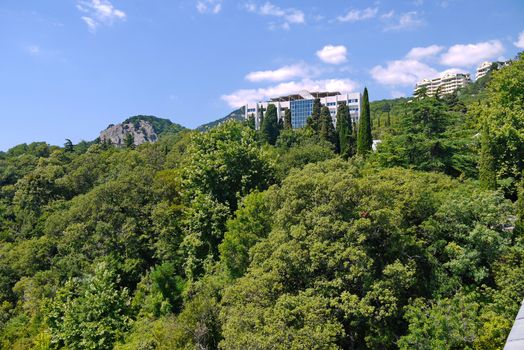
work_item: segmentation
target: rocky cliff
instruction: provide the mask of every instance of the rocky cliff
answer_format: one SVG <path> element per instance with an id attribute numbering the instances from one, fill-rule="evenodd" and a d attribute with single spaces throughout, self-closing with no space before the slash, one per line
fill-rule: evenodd
<path id="1" fill-rule="evenodd" d="M 127 119 L 121 123 L 115 125 L 111 124 L 99 134 L 100 141 L 109 141 L 113 144 L 119 146 L 125 146 L 128 138 L 132 137 L 133 143 L 136 146 L 146 142 L 156 142 L 160 136 L 166 133 L 177 133 L 185 129 L 185 128 L 178 124 L 172 122 L 168 119 L 159 118 L 154 116 L 138 115 Z"/>
<path id="2" fill-rule="evenodd" d="M 158 136 L 153 126 L 150 122 L 143 120 L 139 120 L 134 122 L 125 122 L 115 125 L 111 125 L 100 133 L 100 140 L 105 142 L 109 141 L 113 144 L 119 146 L 125 146 L 128 135 L 132 135 L 134 145 L 139 145 L 146 142 L 157 142 Z"/>

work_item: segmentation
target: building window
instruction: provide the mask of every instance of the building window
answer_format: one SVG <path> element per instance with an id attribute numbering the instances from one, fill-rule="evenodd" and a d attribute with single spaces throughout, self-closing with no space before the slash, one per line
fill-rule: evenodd
<path id="1" fill-rule="evenodd" d="M 292 122 L 292 128 L 299 128 L 304 127 L 307 123 L 307 118 L 312 115 L 313 104 L 313 100 L 297 100 L 293 101 L 290 101 L 291 116 Z"/>

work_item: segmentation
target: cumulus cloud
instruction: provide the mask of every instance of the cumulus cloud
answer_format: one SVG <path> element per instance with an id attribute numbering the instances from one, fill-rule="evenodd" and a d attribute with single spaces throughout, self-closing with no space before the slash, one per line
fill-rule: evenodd
<path id="1" fill-rule="evenodd" d="M 317 74 L 313 68 L 305 64 L 296 64 L 292 65 L 287 65 L 282 67 L 275 70 L 254 71 L 246 75 L 246 80 L 253 82 L 258 82 L 265 81 L 276 82 L 293 79 L 299 77 L 301 78 L 310 77 Z"/>
<path id="2" fill-rule="evenodd" d="M 368 19 L 372 18 L 376 16 L 378 12 L 378 8 L 374 7 L 376 8 L 368 8 L 361 10 L 354 9 L 350 10 L 343 16 L 341 16 L 337 17 L 337 20 L 341 22 L 354 22 Z"/>
<path id="3" fill-rule="evenodd" d="M 513 43 L 517 48 L 524 49 L 524 31 L 522 31 L 519 35 L 517 41 Z"/>
<path id="4" fill-rule="evenodd" d="M 327 79 L 321 80 L 301 79 L 303 80 L 280 83 L 276 85 L 262 88 L 252 89 L 243 89 L 237 90 L 229 94 L 221 96 L 221 99 L 228 103 L 229 106 L 233 108 L 239 107 L 247 103 L 261 101 L 272 97 L 285 95 L 295 93 L 301 90 L 316 91 L 328 91 L 351 92 L 358 88 L 358 84 L 350 79 Z"/>
<path id="5" fill-rule="evenodd" d="M 449 66 L 453 66 L 466 67 L 475 65 L 487 60 L 500 56 L 504 50 L 502 43 L 498 40 L 491 40 L 493 41 L 482 42 L 471 44 L 462 45 L 462 44 L 451 46 L 441 57 L 441 64 Z"/>
<path id="6" fill-rule="evenodd" d="M 303 11 L 297 9 L 291 8 L 284 9 L 277 6 L 269 2 L 267 2 L 260 6 L 254 3 L 248 3 L 243 7 L 249 12 L 256 13 L 263 16 L 275 17 L 281 19 L 283 22 L 279 24 L 271 23 L 270 28 L 273 29 L 279 28 L 288 29 L 290 28 L 290 24 L 300 24 L 305 23 L 305 15 Z"/>
<path id="7" fill-rule="evenodd" d="M 86 24 L 90 30 L 94 32 L 98 26 L 103 25 L 109 25 L 113 24 L 116 20 L 126 20 L 126 14 L 122 11 L 114 7 L 109 1 L 105 0 L 83 0 L 78 2 L 76 6 L 82 12 L 86 14 L 80 18 L 86 23 Z"/>
<path id="8" fill-rule="evenodd" d="M 326 45 L 320 50 L 315 53 L 323 62 L 331 64 L 339 64 L 343 63 L 347 60 L 346 56 L 347 54 L 347 50 L 345 46 L 341 45 L 336 46 L 332 45 Z"/>
<path id="9" fill-rule="evenodd" d="M 222 1 L 220 0 L 198 0 L 196 4 L 196 8 L 198 12 L 202 14 L 209 13 L 216 14 L 220 12 L 222 8 Z"/>
<path id="10" fill-rule="evenodd" d="M 416 60 L 420 60 L 425 59 L 431 57 L 433 57 L 439 53 L 444 49 L 444 47 L 436 45 L 430 45 L 432 46 L 422 47 L 416 47 L 411 49 L 406 56 L 406 58 Z"/>
<path id="11" fill-rule="evenodd" d="M 424 24 L 424 21 L 420 18 L 420 14 L 416 11 L 411 11 L 399 15 L 398 18 L 395 18 L 395 21 L 384 28 L 386 31 L 397 30 L 411 29 L 412 28 L 418 27 Z M 393 12 L 390 17 L 382 17 L 385 18 L 394 18 Z"/>
<path id="12" fill-rule="evenodd" d="M 413 85 L 422 79 L 432 77 L 438 74 L 436 70 L 422 62 L 410 59 L 398 60 L 387 62 L 386 66 L 377 65 L 371 69 L 371 74 L 374 80 L 384 85 L 403 86 Z"/>

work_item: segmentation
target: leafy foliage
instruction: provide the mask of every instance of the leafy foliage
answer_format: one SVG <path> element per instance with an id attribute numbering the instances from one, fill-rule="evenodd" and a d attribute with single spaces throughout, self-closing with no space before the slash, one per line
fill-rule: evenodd
<path id="1" fill-rule="evenodd" d="M 382 141 L 376 152 L 366 151 L 366 157 L 353 157 L 356 132 L 344 105 L 338 107 L 336 132 L 328 110 L 317 101 L 308 128 L 290 129 L 289 117 L 278 123 L 269 109 L 262 132 L 247 123 L 227 121 L 203 133 L 189 130 L 171 133 L 167 124 L 158 142 L 120 149 L 106 143 L 67 143 L 61 148 L 42 143 L 22 144 L 0 154 L 0 349 L 413 349 L 502 349 L 524 291 L 524 202 L 521 160 L 522 59 L 491 73 L 472 95 L 465 90 L 441 97 L 376 101 L 369 104 L 371 134 Z M 264 130 L 277 130 L 269 139 Z"/>

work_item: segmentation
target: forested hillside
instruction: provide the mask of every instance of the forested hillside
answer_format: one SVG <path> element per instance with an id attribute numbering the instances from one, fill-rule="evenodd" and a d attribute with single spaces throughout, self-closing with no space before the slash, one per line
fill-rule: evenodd
<path id="1" fill-rule="evenodd" d="M 522 56 L 509 66 L 493 73 L 480 93 L 366 103 L 366 89 L 360 127 L 351 123 L 346 106 L 339 106 L 336 129 L 327 110 L 316 105 L 305 129 L 292 130 L 288 119 L 278 123 L 275 110 L 269 107 L 260 131 L 255 131 L 252 122 L 227 121 L 205 132 L 178 129 L 160 136 L 158 142 L 119 148 L 106 143 L 53 146 L 41 143 L 17 146 L 0 155 L 0 348 L 5 349 L 479 349 L 502 349 L 524 293 L 524 61 Z M 383 140 L 375 153 L 371 151 L 372 136 Z"/>
<path id="2" fill-rule="evenodd" d="M 240 108 L 235 110 L 230 113 L 224 117 L 216 120 L 212 122 L 204 124 L 198 127 L 197 130 L 202 131 L 206 131 L 226 121 L 231 120 L 243 121 L 245 116 L 244 106 Z"/>

